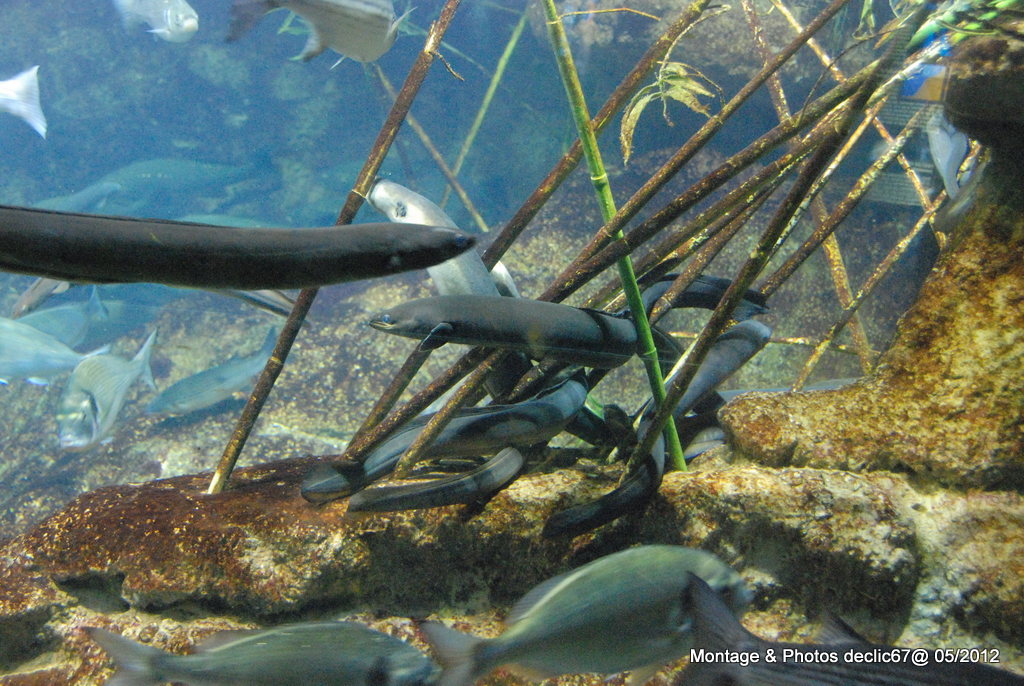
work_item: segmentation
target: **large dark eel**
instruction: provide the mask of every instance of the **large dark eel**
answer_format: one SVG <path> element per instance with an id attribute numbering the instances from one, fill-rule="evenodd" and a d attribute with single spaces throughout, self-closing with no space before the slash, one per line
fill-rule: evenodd
<path id="1" fill-rule="evenodd" d="M 310 228 L 254 228 L 241 231 L 207 224 L 63 212 L 0 205 L 0 270 L 64 280 L 102 283 L 119 282 L 150 282 L 184 287 L 246 290 L 304 288 L 382 276 L 437 264 L 465 251 L 475 243 L 471 237 L 452 229 L 408 224 L 378 223 Z"/>
<path id="2" fill-rule="evenodd" d="M 632 322 L 606 313 L 549 302 L 496 296 L 451 295 L 417 299 L 403 303 L 376 316 L 368 322 L 376 329 L 394 334 L 422 339 L 427 346 L 451 342 L 519 350 L 537 359 L 550 357 L 589 367 L 608 368 L 623 364 L 636 353 L 636 334 Z"/>

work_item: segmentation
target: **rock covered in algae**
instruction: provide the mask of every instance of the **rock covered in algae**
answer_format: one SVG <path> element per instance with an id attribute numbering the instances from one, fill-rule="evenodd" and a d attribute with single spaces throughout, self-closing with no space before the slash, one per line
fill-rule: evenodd
<path id="1" fill-rule="evenodd" d="M 917 301 L 900 322 L 895 340 L 872 374 L 859 382 L 835 391 L 740 396 L 719 414 L 736 448 L 759 463 L 864 470 L 886 470 L 909 473 L 921 480 L 959 488 L 1024 489 L 1024 389 L 1018 381 L 1024 376 L 1024 196 L 1024 179 L 1012 160 L 996 151 L 976 190 L 976 201 L 952 233 L 951 246 L 922 287 Z"/>
<path id="2" fill-rule="evenodd" d="M 853 474 L 832 470 L 720 465 L 690 474 L 671 473 L 648 511 L 576 540 L 542 540 L 542 523 L 555 510 L 608 489 L 615 481 L 607 468 L 527 475 L 496 496 L 479 515 L 470 518 L 458 507 L 349 517 L 343 500 L 318 509 L 298 497 L 298 485 L 312 460 L 294 459 L 241 470 L 233 488 L 215 496 L 204 495 L 208 474 L 105 488 L 86 494 L 1 549 L 4 585 L 0 597 L 1 683 L 22 683 L 43 669 L 49 684 L 100 683 L 107 659 L 79 630 L 84 626 L 108 626 L 177 653 L 214 630 L 326 617 L 388 618 L 412 637 L 416 633 L 403 618 L 431 615 L 458 620 L 460 628 L 487 636 L 499 631 L 494 617 L 539 580 L 636 543 L 674 543 L 710 549 L 741 571 L 758 595 L 747 625 L 766 638 L 813 637 L 812 624 L 789 616 L 816 615 L 822 608 L 842 612 L 875 639 L 929 647 L 973 645 L 992 632 L 1010 644 L 997 643 L 1011 664 L 1024 639 L 1016 619 L 1023 595 L 1024 501 L 1018 494 L 920 495 L 904 476 L 880 473 Z M 601 683 L 601 679 L 574 676 L 562 683 Z M 500 672 L 489 683 L 503 683 L 511 677 Z M 987 540 L 1001 545 L 979 549 Z"/>

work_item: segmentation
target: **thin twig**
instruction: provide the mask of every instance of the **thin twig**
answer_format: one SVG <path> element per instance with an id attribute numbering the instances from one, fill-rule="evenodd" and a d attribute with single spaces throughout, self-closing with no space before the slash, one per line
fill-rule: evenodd
<path id="1" fill-rule="evenodd" d="M 488 226 L 466 192 L 456 177 L 456 172 L 449 168 L 443 157 L 437 149 L 426 131 L 410 111 L 406 117 L 406 121 L 417 136 L 433 161 L 449 183 L 449 187 L 454 188 L 456 193 L 480 231 L 484 232 L 488 231 Z M 392 100 L 396 98 L 396 93 L 393 86 L 378 64 L 374 64 L 375 72 L 380 82 Z"/>
<path id="2" fill-rule="evenodd" d="M 433 61 L 433 54 L 452 20 L 461 0 L 447 0 L 438 19 L 430 28 L 423 48 L 412 68 L 367 158 L 354 186 L 339 213 L 336 224 L 343 225 L 351 222 L 359 208 L 405 117 Z M 273 386 L 282 369 L 297 335 L 318 291 L 314 288 L 301 291 L 289 316 L 278 337 L 274 350 L 261 373 L 238 420 L 234 433 L 225 448 L 208 489 L 208 494 L 220 493 L 227 484 L 234 467 Z"/>

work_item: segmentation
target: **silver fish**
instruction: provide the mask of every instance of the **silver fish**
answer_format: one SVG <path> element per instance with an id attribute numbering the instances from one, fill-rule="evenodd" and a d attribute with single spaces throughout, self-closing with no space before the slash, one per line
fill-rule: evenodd
<path id="1" fill-rule="evenodd" d="M 428 268 L 427 271 L 439 295 L 499 295 L 496 279 L 501 279 L 503 283 L 512 283 L 507 271 L 503 265 L 496 278 L 487 269 L 476 250 L 469 250 L 454 258 Z M 425 197 L 395 182 L 385 179 L 377 179 L 367 195 L 367 200 L 376 209 L 393 222 L 426 224 L 457 229 L 459 228 L 441 208 Z M 515 286 L 511 284 L 512 292 L 518 296 Z"/>
<path id="2" fill-rule="evenodd" d="M 942 179 L 947 195 L 951 200 L 956 197 L 960 187 L 960 182 L 958 178 L 958 171 L 968 152 L 969 144 L 967 136 L 952 125 L 946 118 L 941 109 L 937 109 L 926 124 L 926 131 L 930 156 Z"/>
<path id="3" fill-rule="evenodd" d="M 112 195 L 122 190 L 122 186 L 114 182 L 104 181 L 92 184 L 78 192 L 67 195 L 52 197 L 33 204 L 35 208 L 74 212 L 79 212 L 95 210 L 103 207 L 107 199 Z"/>
<path id="4" fill-rule="evenodd" d="M 40 105 L 38 79 L 38 66 L 34 66 L 7 80 L 0 82 L 0 111 L 5 111 L 22 119 L 32 127 L 42 138 L 46 136 L 47 124 Z"/>
<path id="5" fill-rule="evenodd" d="M 151 414 L 184 414 L 211 406 L 229 397 L 237 391 L 248 389 L 252 384 L 256 375 L 263 369 L 269 356 L 273 352 L 278 332 L 277 328 L 271 328 L 259 350 L 249 356 L 232 358 L 224 363 L 202 371 L 178 381 L 167 388 L 151 401 L 145 411 Z"/>
<path id="6" fill-rule="evenodd" d="M 41 277 L 35 279 L 32 283 L 19 297 L 12 308 L 10 318 L 15 319 L 35 309 L 51 295 L 67 291 L 71 284 L 66 281 Z"/>
<path id="7" fill-rule="evenodd" d="M 110 354 L 90 356 L 77 365 L 61 396 L 57 412 L 58 433 L 61 449 L 76 451 L 86 450 L 98 444 L 109 436 L 119 413 L 123 406 L 128 390 L 141 375 L 151 387 L 155 388 L 149 364 L 152 348 L 156 335 L 155 330 L 147 339 L 133 359 L 129 361 Z"/>
<path id="8" fill-rule="evenodd" d="M 126 28 L 131 28 L 136 25 L 144 23 L 150 26 L 149 32 L 154 34 L 167 41 L 179 43 L 189 41 L 198 29 L 198 16 L 194 9 L 184 0 L 113 0 L 115 7 L 120 14 Z"/>
<path id="9" fill-rule="evenodd" d="M 744 608 L 750 597 L 740 576 L 711 553 L 679 546 L 649 545 L 614 553 L 544 582 L 526 594 L 511 610 L 505 631 L 496 639 L 482 639 L 462 634 L 434 621 L 421 626 L 444 668 L 438 686 L 466 686 L 499 666 L 510 665 L 539 679 L 567 673 L 595 672 L 609 674 L 633 669 L 648 676 L 659 667 L 689 651 L 691 618 L 684 597 L 691 572 L 708 582 L 737 611 Z M 637 671 L 630 678 L 637 681 Z"/>
<path id="10" fill-rule="evenodd" d="M 231 23 L 228 35 L 228 41 L 235 41 L 250 30 L 270 10 L 285 7 L 303 18 L 310 27 L 310 36 L 299 58 L 307 61 L 319 55 L 328 47 L 345 56 L 361 62 L 373 62 L 389 50 L 395 40 L 400 23 L 409 12 L 396 19 L 392 0 L 234 0 L 231 10 Z"/>
<path id="11" fill-rule="evenodd" d="M 34 311 L 20 318 L 21 323 L 26 324 L 52 336 L 71 348 L 78 346 L 85 340 L 93 323 L 102 321 L 108 317 L 108 312 L 100 300 L 97 287 L 91 286 L 89 299 L 84 302 L 75 302 Z"/>
<path id="12" fill-rule="evenodd" d="M 105 348 L 88 354 L 78 353 L 52 336 L 22 322 L 0 317 L 0 381 L 5 383 L 12 379 L 22 378 L 37 383 L 45 383 L 47 379 L 71 370 L 89 356 L 105 352 Z"/>
<path id="13" fill-rule="evenodd" d="M 878 684 L 908 686 L 1010 686 L 1024 683 L 1023 677 L 979 663 L 949 661 L 937 662 L 930 651 L 924 653 L 925 664 L 917 665 L 912 662 L 910 649 L 868 643 L 836 620 L 829 631 L 833 640 L 825 644 L 780 643 L 761 640 L 746 630 L 712 589 L 699 578 L 690 574 L 687 594 L 694 616 L 694 647 L 690 654 L 690 664 L 684 672 L 681 684 L 685 686 L 859 686 Z"/>
<path id="14" fill-rule="evenodd" d="M 120 669 L 107 684 L 146 686 L 172 681 L 197 686 L 224 686 L 244 684 L 248 686 L 326 686 L 330 684 L 352 685 L 420 686 L 430 683 L 436 668 L 422 652 L 401 640 L 352 622 L 323 621 L 288 625 L 260 631 L 223 631 L 199 644 L 197 652 L 184 656 L 171 654 L 100 628 L 86 628 L 86 632 L 114 659 Z"/>

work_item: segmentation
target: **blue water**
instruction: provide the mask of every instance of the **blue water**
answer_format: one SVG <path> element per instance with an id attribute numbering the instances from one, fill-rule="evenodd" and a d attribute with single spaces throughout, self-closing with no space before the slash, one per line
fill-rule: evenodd
<path id="1" fill-rule="evenodd" d="M 391 106 L 372 68 L 349 59 L 332 68 L 338 56 L 331 50 L 305 64 L 291 59 L 301 52 L 307 36 L 278 32 L 289 13 L 274 11 L 237 42 L 227 44 L 229 1 L 193 0 L 201 28 L 187 43 L 161 41 L 140 25 L 127 30 L 110 0 L 79 3 L 18 1 L 0 4 L 0 81 L 38 64 L 42 107 L 50 126 L 45 140 L 14 116 L 0 112 L 0 203 L 26 206 L 79 191 L 132 164 L 215 164 L 226 170 L 223 180 L 181 174 L 170 184 L 139 185 L 132 193 L 118 193 L 92 211 L 170 218 L 213 213 L 257 220 L 267 225 L 304 226 L 332 224 Z M 30 459 L 15 470 L 0 465 L 0 510 L 12 525 L 21 506 L 46 512 L 80 491 L 99 485 L 210 468 L 228 436 L 232 415 L 220 407 L 219 426 L 209 427 L 210 415 L 140 424 L 139 415 L 151 392 L 135 389 L 141 400 L 126 405 L 112 446 L 94 449 L 109 463 L 104 477 L 86 478 L 75 471 L 78 457 L 59 454 L 52 420 L 63 378 L 44 390 L 19 382 L 0 390 L 8 411 L 0 420 L 10 453 Z M 573 140 L 572 125 L 550 46 L 535 19 L 525 29 L 459 178 L 487 224 L 496 229 L 508 220 Z M 181 377 L 186 362 L 192 372 L 257 348 L 273 318 L 231 300 L 203 293 L 179 294 L 152 304 L 139 289 L 131 309 L 136 316 L 108 340 L 92 338 L 80 350 L 111 342 L 117 353 L 130 358 L 148 332 L 160 325 L 153 369 L 160 389 Z M 411 110 L 441 155 L 451 164 L 475 117 L 496 64 L 520 15 L 520 1 L 481 2 L 466 0 L 440 50 L 457 77 L 436 60 Z M 624 169 L 617 143 L 618 118 L 601 139 L 617 198 L 626 198 L 656 167 L 645 155 L 665 157 L 705 121 L 703 116 L 673 105 L 668 123 L 655 103 L 642 119 L 635 137 L 634 163 Z M 581 37 L 595 19 L 581 14 L 568 27 L 593 113 L 646 49 L 645 39 L 591 46 Z M 293 368 L 314 365 L 288 392 L 308 391 L 311 401 L 302 405 L 316 434 L 345 438 L 335 424 L 339 415 L 357 422 L 374 397 L 368 382 L 354 392 L 336 390 L 331 375 L 301 355 Z M 678 191 L 778 122 L 766 94 L 750 101 L 672 186 Z M 383 165 L 382 173 L 438 202 L 446 185 L 417 135 L 405 124 Z M 419 1 L 394 46 L 376 63 L 396 89 L 402 85 L 443 2 Z M 344 356 L 350 343 L 331 337 L 333 318 L 364 319 L 367 306 L 345 285 L 322 296 L 305 331 L 333 355 Z M 731 95 L 749 76 L 740 68 L 682 52 Z M 193 456 L 193 461 L 136 454 L 130 428 L 138 426 L 164 450 Z M 0 314 L 6 314 L 30 277 L 0 275 Z M 338 448 L 335 444 L 308 447 L 291 442 L 273 452 L 274 458 Z M 785 83 L 795 108 L 815 85 L 810 78 Z M 476 227 L 455 197 L 444 209 L 466 230 Z M 541 268 L 559 271 L 573 252 L 566 246 L 564 256 L 545 252 Z M 647 30 L 651 21 L 630 16 L 617 26 L 625 34 Z M 807 335 L 777 310 L 778 335 Z M 823 285 L 819 304 L 800 303 L 803 310 L 827 309 L 831 296 Z M 839 377 L 856 373 L 847 355 L 831 370 Z M 381 221 L 382 217 L 366 205 L 355 221 Z M 568 221 L 578 239 L 598 227 Z M 54 303 L 86 299 L 85 289 L 74 289 Z M 877 316 L 892 323 L 902 310 L 895 306 Z M 779 385 L 783 379 L 747 379 L 749 385 Z M 350 406 L 323 402 L 330 393 Z M 525 294 L 534 296 L 541 288 L 530 283 Z M 588 212 L 597 208 L 587 190 Z M 578 208 L 560 210 L 575 219 Z M 573 1 L 565 9 L 591 6 Z"/>

